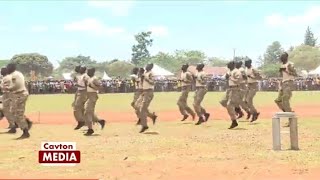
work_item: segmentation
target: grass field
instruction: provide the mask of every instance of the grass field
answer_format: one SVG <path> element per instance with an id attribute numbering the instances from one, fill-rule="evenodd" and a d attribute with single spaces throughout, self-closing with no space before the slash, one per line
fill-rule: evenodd
<path id="1" fill-rule="evenodd" d="M 273 102 L 277 95 L 276 93 L 258 93 L 255 102 L 261 113 L 261 118 L 256 124 L 251 124 L 243 119 L 235 130 L 228 130 L 229 122 L 226 111 L 218 103 L 224 93 L 208 93 L 203 104 L 212 115 L 208 122 L 200 126 L 195 126 L 193 121 L 179 122 L 181 117 L 177 109 L 176 103 L 179 93 L 156 93 L 150 109 L 156 111 L 160 119 L 155 126 L 150 124 L 150 130 L 145 134 L 139 134 L 140 127 L 134 125 L 136 118 L 130 105 L 132 94 L 116 94 L 100 95 L 97 107 L 97 114 L 103 118 L 107 119 L 108 123 L 104 131 L 95 126 L 96 136 L 90 137 L 83 136 L 83 130 L 77 131 L 73 130 L 75 122 L 72 116 L 71 105 L 74 95 L 38 95 L 30 96 L 27 109 L 27 115 L 33 119 L 36 123 L 31 131 L 31 138 L 23 141 L 15 141 L 14 138 L 20 135 L 20 130 L 17 135 L 0 134 L 0 178 L 77 178 L 124 179 L 168 180 L 179 179 L 189 180 L 194 179 L 208 180 L 215 179 L 223 180 L 232 179 L 246 180 L 261 179 L 320 180 L 320 124 L 318 120 L 320 116 L 319 106 L 320 92 L 295 92 L 292 101 L 292 105 L 299 117 L 299 141 L 300 151 L 290 151 L 288 128 L 282 128 L 283 151 L 272 152 L 271 119 L 273 113 L 278 111 Z M 38 164 L 38 153 L 41 141 L 75 141 L 82 154 L 81 164 L 74 167 L 45 167 Z M 0 127 L 5 128 L 7 125 L 7 121 L 0 121 Z M 190 101 L 188 105 L 192 105 L 193 94 L 190 94 Z"/>

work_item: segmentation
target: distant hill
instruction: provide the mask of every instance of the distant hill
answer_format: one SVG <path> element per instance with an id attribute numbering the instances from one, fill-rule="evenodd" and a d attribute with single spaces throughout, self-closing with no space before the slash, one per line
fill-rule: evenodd
<path id="1" fill-rule="evenodd" d="M 5 66 L 9 63 L 10 60 L 0 60 L 0 68 L 1 68 Z"/>

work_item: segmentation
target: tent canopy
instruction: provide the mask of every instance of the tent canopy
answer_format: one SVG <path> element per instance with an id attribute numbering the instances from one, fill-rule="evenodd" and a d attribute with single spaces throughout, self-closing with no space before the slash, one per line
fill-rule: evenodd
<path id="1" fill-rule="evenodd" d="M 102 78 L 104 80 L 111 80 L 113 79 L 109 77 L 106 73 L 105 71 L 104 74 Z"/>
<path id="2" fill-rule="evenodd" d="M 72 80 L 71 73 L 63 73 L 62 75 L 65 80 Z"/>
<path id="3" fill-rule="evenodd" d="M 173 76 L 174 74 L 159 66 L 155 64 L 154 65 L 152 71 L 155 76 Z"/>
<path id="4" fill-rule="evenodd" d="M 320 75 L 320 66 L 316 68 L 316 69 L 309 72 L 309 75 Z"/>

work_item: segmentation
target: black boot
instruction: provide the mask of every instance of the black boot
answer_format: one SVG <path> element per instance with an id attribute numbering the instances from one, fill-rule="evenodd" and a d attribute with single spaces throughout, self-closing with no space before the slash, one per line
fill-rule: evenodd
<path id="1" fill-rule="evenodd" d="M 232 123 L 230 127 L 228 128 L 231 129 L 232 129 L 238 126 L 238 124 L 236 120 L 232 120 Z"/>
<path id="2" fill-rule="evenodd" d="M 261 113 L 254 113 L 250 122 L 253 122 L 257 120 L 260 114 Z"/>
<path id="3" fill-rule="evenodd" d="M 19 140 L 25 139 L 30 137 L 30 135 L 28 131 L 28 129 L 24 129 L 23 132 L 23 134 L 18 138 L 16 139 Z"/>
<path id="4" fill-rule="evenodd" d="M 88 131 L 83 135 L 87 136 L 91 136 L 94 132 L 94 130 L 92 129 L 88 129 Z"/>
<path id="5" fill-rule="evenodd" d="M 77 130 L 83 127 L 85 124 L 84 122 L 78 122 L 78 125 L 73 129 L 76 130 Z"/>
<path id="6" fill-rule="evenodd" d="M 205 118 L 205 121 L 208 121 L 209 117 L 210 117 L 210 113 L 206 113 L 204 114 Z"/>
<path id="7" fill-rule="evenodd" d="M 199 125 L 203 123 L 204 121 L 203 117 L 201 117 L 203 116 L 199 117 L 199 119 L 197 123 L 194 125 Z"/>
<path id="8" fill-rule="evenodd" d="M 141 120 L 139 118 L 136 124 L 136 125 L 140 125 Z"/>
<path id="9" fill-rule="evenodd" d="M 154 112 L 153 115 L 152 119 L 154 125 L 156 123 L 157 115 L 156 116 Z"/>
<path id="10" fill-rule="evenodd" d="M 237 119 L 238 119 L 242 118 L 244 114 L 241 109 L 240 107 L 236 107 L 235 110 L 235 111 L 238 115 Z"/>
<path id="11" fill-rule="evenodd" d="M 143 126 L 139 133 L 142 133 L 145 132 L 148 128 L 149 130 L 148 126 Z"/>
<path id="12" fill-rule="evenodd" d="M 189 116 L 188 115 L 184 115 L 181 121 L 185 121 Z"/>
<path id="13" fill-rule="evenodd" d="M 251 116 L 251 113 L 249 112 L 247 112 L 247 118 L 245 119 L 249 120 Z"/>
<path id="14" fill-rule="evenodd" d="M 102 119 L 97 122 L 101 125 L 101 129 L 104 129 L 106 121 Z"/>
<path id="15" fill-rule="evenodd" d="M 32 127 L 33 123 L 29 118 L 26 118 L 26 121 L 28 125 L 28 129 L 29 131 Z"/>
<path id="16" fill-rule="evenodd" d="M 10 130 L 6 133 L 12 134 L 16 133 L 16 128 L 10 128 Z"/>

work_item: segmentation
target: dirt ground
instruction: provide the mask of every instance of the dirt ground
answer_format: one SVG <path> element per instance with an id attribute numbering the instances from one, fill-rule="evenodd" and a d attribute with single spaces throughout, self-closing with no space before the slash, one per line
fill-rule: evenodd
<path id="1" fill-rule="evenodd" d="M 136 163 L 132 161 L 128 161 L 121 166 L 114 167 L 111 172 L 101 172 L 97 173 L 103 179 L 142 179 L 151 180 L 155 179 L 164 180 L 174 180 L 178 179 L 189 180 L 196 180 L 194 179 L 205 180 L 213 179 L 222 180 L 308 180 L 316 180 L 320 179 L 320 168 L 304 168 L 275 163 L 267 159 L 263 160 L 253 160 L 241 161 L 232 159 L 221 161 L 214 163 L 205 161 L 200 163 L 199 161 L 190 162 L 177 156 L 175 158 L 165 159 L 167 158 L 159 159 L 145 163 Z M 74 125 L 75 123 L 72 112 L 64 113 L 41 113 L 27 114 L 35 123 L 59 125 Z M 99 117 L 106 119 L 108 123 L 116 123 L 135 122 L 136 118 L 133 112 L 120 112 L 122 113 L 108 112 L 107 109 L 105 113 L 98 112 Z M 294 107 L 300 119 L 316 117 L 320 117 L 320 112 L 316 106 L 310 106 L 303 105 Z M 180 117 L 179 111 L 158 112 L 159 117 L 158 121 L 178 121 Z M 209 120 L 228 120 L 228 116 L 225 109 L 220 108 L 208 109 L 212 116 Z M 264 107 L 259 109 L 261 113 L 260 119 L 271 119 L 273 113 L 278 111 L 276 107 Z M 28 173 L 28 178 L 53 178 L 45 173 L 39 171 L 33 174 Z M 8 176 L 8 174 L 0 171 L 0 179 Z M 232 155 L 236 156 L 236 152 L 233 152 Z M 2 128 L 5 123 L 1 123 Z M 107 175 L 112 173 L 112 177 Z"/>

